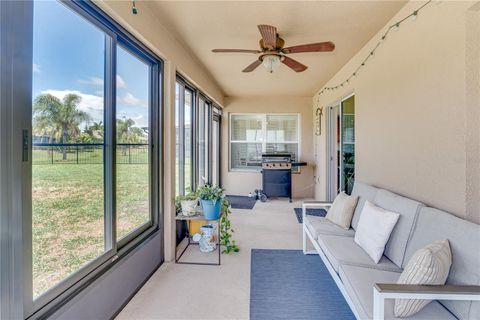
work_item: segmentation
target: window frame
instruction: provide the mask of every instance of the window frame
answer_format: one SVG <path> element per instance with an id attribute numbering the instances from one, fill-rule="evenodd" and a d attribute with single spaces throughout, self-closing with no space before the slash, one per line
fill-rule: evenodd
<path id="1" fill-rule="evenodd" d="M 213 144 L 214 139 L 217 139 L 216 157 L 217 167 L 214 169 L 212 165 L 211 171 L 210 180 L 213 184 L 213 169 L 215 171 L 219 186 L 222 186 L 221 172 L 222 162 L 221 164 L 222 156 L 221 152 L 222 150 L 222 115 L 223 113 L 221 108 L 217 105 L 213 104 L 212 107 L 212 127 L 211 134 L 210 138 L 212 142 L 211 146 L 211 151 L 210 155 L 212 160 L 214 155 Z M 213 137 L 213 126 L 216 122 L 218 127 L 217 137 Z M 209 162 L 213 165 L 213 160 Z"/>
<path id="2" fill-rule="evenodd" d="M 195 158 L 196 160 L 196 166 L 197 170 L 195 180 L 197 186 L 201 183 L 203 183 L 199 175 L 200 171 L 200 149 L 199 151 L 200 139 L 201 139 L 199 130 L 200 128 L 200 122 L 203 121 L 204 137 L 202 138 L 208 137 L 208 139 L 204 141 L 205 145 L 205 152 L 204 156 L 206 156 L 207 160 L 204 159 L 204 171 L 205 169 L 207 174 L 206 179 L 208 180 L 204 183 L 212 183 L 212 165 L 211 158 L 212 160 L 211 140 L 212 136 L 213 114 L 213 104 L 211 100 L 205 95 L 201 91 L 196 95 L 198 96 L 197 100 L 196 123 L 196 140 L 195 145 L 197 146 L 197 150 Z M 200 108 L 205 107 L 202 119 L 200 116 Z M 204 103 L 199 103 L 201 99 Z"/>
<path id="3" fill-rule="evenodd" d="M 30 208 L 23 220 L 23 254 L 24 258 L 23 269 L 24 288 L 23 301 L 24 317 L 44 317 L 52 314 L 70 299 L 86 287 L 154 233 L 163 231 L 159 223 L 163 214 L 163 168 L 159 162 L 163 154 L 163 119 L 161 110 L 163 110 L 163 61 L 152 51 L 90 1 L 62 1 L 57 1 L 96 27 L 105 34 L 104 109 L 105 132 L 104 149 L 104 227 L 105 251 L 101 254 L 62 280 L 34 299 L 33 294 L 33 285 L 32 216 L 31 196 L 26 195 L 27 204 Z M 149 137 L 150 183 L 151 187 L 150 194 L 151 208 L 149 222 L 136 228 L 126 236 L 117 241 L 116 237 L 115 188 L 116 162 L 116 63 L 116 48 L 117 44 L 121 46 L 136 57 L 147 63 L 150 68 L 149 91 L 149 124 L 151 132 Z M 30 175 L 26 182 L 27 189 L 31 191 L 32 179 Z M 31 155 L 28 165 L 31 173 Z M 163 251 L 160 257 L 163 263 Z M 30 142 L 30 155 L 32 146 Z"/>
<path id="4" fill-rule="evenodd" d="M 230 112 L 228 118 L 229 123 L 228 130 L 229 139 L 228 146 L 228 164 L 229 172 L 261 172 L 261 166 L 254 168 L 250 169 L 242 168 L 232 168 L 232 159 L 231 155 L 232 149 L 232 143 L 262 144 L 262 153 L 266 152 L 266 144 L 297 144 L 297 162 L 301 157 L 301 114 L 299 113 L 244 113 Z M 268 141 L 267 130 L 267 120 L 268 116 L 297 116 L 297 141 L 290 141 L 276 142 Z M 232 139 L 232 117 L 237 116 L 248 116 L 250 115 L 254 115 L 262 118 L 262 141 L 233 140 Z"/>
<path id="5" fill-rule="evenodd" d="M 158 93 L 160 82 L 157 76 L 159 72 L 158 64 L 138 48 L 128 39 L 118 38 L 117 45 L 123 47 L 124 50 L 148 65 L 150 69 L 149 80 L 149 89 L 154 89 L 149 91 L 149 100 L 148 104 L 149 120 L 149 127 L 150 133 L 148 138 L 149 154 L 149 185 L 151 186 L 150 195 L 150 220 L 132 230 L 122 238 L 117 240 L 117 247 L 121 248 L 141 234 L 156 224 L 158 225 L 158 221 L 155 216 L 156 209 L 158 205 L 154 195 L 158 194 L 156 173 L 158 172 L 158 158 L 155 156 L 154 147 L 158 138 L 157 136 L 158 126 L 154 125 L 157 123 L 158 111 L 154 106 L 159 104 L 159 99 Z M 116 177 L 116 168 L 117 164 L 114 159 L 113 164 L 114 169 L 113 176 Z M 113 144 L 116 145 L 116 133 L 112 136 L 114 140 Z M 116 196 L 114 192 L 114 203 L 116 203 Z M 114 115 L 115 124 L 116 126 L 116 113 Z M 114 240 L 116 238 L 116 229 L 115 234 Z M 113 156 L 116 157 L 116 151 Z M 115 110 L 116 111 L 116 103 Z"/>
<path id="6" fill-rule="evenodd" d="M 185 114 L 185 90 L 189 90 L 192 94 L 192 103 L 190 113 L 190 124 L 191 128 L 190 145 L 190 154 L 191 160 L 190 167 L 190 181 L 191 189 L 194 190 L 195 184 L 195 179 L 194 179 L 196 172 L 195 168 L 196 166 L 195 148 L 196 150 L 195 142 L 196 120 L 197 92 L 194 86 L 190 85 L 181 75 L 177 74 L 176 79 L 176 85 L 179 84 L 184 92 L 179 95 L 179 124 L 180 142 L 179 157 L 179 167 L 178 165 L 179 173 L 179 195 L 185 195 L 186 191 L 185 182 Z"/>
<path id="7" fill-rule="evenodd" d="M 206 151 L 208 158 L 206 169 L 208 170 L 207 183 L 212 183 L 213 174 L 212 173 L 213 168 L 211 159 L 213 153 L 211 141 L 212 139 L 212 128 L 215 115 L 221 118 L 222 108 L 217 104 L 207 95 L 186 79 L 184 76 L 177 72 L 176 77 L 176 83 L 177 83 L 192 91 L 194 94 L 191 117 L 192 134 L 191 141 L 192 146 L 191 181 L 192 190 L 196 190 L 200 182 L 199 173 L 199 158 L 200 154 L 199 149 L 199 133 L 200 121 L 204 119 L 199 119 L 199 108 L 202 107 L 200 100 L 201 98 L 207 106 L 208 120 L 205 124 L 205 130 L 208 130 L 209 141 L 207 141 L 207 146 Z M 184 110 L 181 96 L 179 99 L 181 105 L 179 108 L 180 113 L 179 118 L 180 144 L 181 144 L 179 154 L 181 157 L 182 153 L 181 150 L 185 148 L 184 124 Z M 179 195 L 183 195 L 185 191 L 184 180 L 184 174 L 183 169 L 180 169 L 178 176 L 179 182 Z M 221 169 L 220 154 L 217 169 L 219 181 L 221 183 Z M 221 144 L 221 123 L 220 121 L 219 134 L 219 144 Z M 213 109 L 219 110 L 218 114 L 214 114 Z M 183 153 L 183 159 L 186 157 Z"/>

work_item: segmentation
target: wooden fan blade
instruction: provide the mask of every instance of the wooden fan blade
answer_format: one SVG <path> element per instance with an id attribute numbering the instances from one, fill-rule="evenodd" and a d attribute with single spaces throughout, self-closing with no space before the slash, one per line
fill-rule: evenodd
<path id="1" fill-rule="evenodd" d="M 264 45 L 269 49 L 274 49 L 276 48 L 277 38 L 277 31 L 276 27 L 268 25 L 258 25 L 258 28 L 262 37 Z"/>
<path id="2" fill-rule="evenodd" d="M 292 69 L 297 72 L 301 72 L 305 71 L 308 67 L 295 60 L 290 58 L 286 56 L 283 56 L 281 62 L 286 65 Z"/>
<path id="3" fill-rule="evenodd" d="M 283 53 L 287 54 L 291 53 L 312 52 L 327 52 L 332 51 L 336 48 L 335 47 L 334 43 L 329 41 L 330 42 L 325 42 L 308 44 L 300 45 L 284 48 L 282 50 Z"/>
<path id="4" fill-rule="evenodd" d="M 262 52 L 258 50 L 257 50 L 239 49 L 213 49 L 212 52 L 217 53 L 252 53 L 257 54 Z"/>
<path id="5" fill-rule="evenodd" d="M 241 71 L 243 72 L 251 72 L 257 68 L 262 62 L 261 60 L 257 60 L 255 61 L 244 69 L 244 70 Z"/>

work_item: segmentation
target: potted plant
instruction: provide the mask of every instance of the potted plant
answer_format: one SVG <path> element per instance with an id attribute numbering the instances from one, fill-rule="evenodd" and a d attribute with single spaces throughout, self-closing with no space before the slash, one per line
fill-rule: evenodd
<path id="1" fill-rule="evenodd" d="M 214 220 L 219 219 L 221 210 L 222 200 L 224 197 L 224 189 L 217 186 L 213 186 L 206 184 L 197 189 L 197 194 L 202 206 L 205 218 L 209 220 Z"/>
<path id="2" fill-rule="evenodd" d="M 177 196 L 176 200 L 177 205 L 179 203 L 180 205 L 179 207 L 177 206 L 177 211 L 181 210 L 182 214 L 186 216 L 191 216 L 195 215 L 197 211 L 196 211 L 198 203 L 198 197 L 195 193 L 191 192 L 187 194 L 182 196 Z"/>

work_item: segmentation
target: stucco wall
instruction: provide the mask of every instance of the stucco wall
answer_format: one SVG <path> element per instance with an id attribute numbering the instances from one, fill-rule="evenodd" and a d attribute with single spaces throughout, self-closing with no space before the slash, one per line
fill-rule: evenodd
<path id="1" fill-rule="evenodd" d="M 467 166 L 467 177 L 475 177 L 467 180 L 467 194 L 466 211 L 474 222 L 480 223 L 480 1 L 475 6 L 471 7 L 467 14 L 467 22 L 466 26 L 467 30 L 466 43 L 466 80 L 467 126 Z"/>
<path id="2" fill-rule="evenodd" d="M 479 31 L 469 27 L 469 40 L 478 42 L 476 46 L 470 43 L 468 51 L 471 57 L 467 59 L 466 39 L 467 16 L 475 2 L 443 2 L 439 5 L 432 5 L 423 10 L 416 21 L 406 21 L 398 31 L 391 33 L 372 59 L 355 79 L 341 89 L 327 92 L 320 97 L 314 96 L 313 105 L 327 106 L 349 93 L 354 92 L 356 97 L 356 178 L 361 181 L 391 190 L 479 223 L 479 206 L 470 204 L 475 195 L 480 195 L 477 181 L 480 177 L 478 166 L 478 137 L 478 116 L 478 57 L 474 58 L 473 51 L 478 50 Z M 348 77 L 368 54 L 378 41 L 386 26 L 328 82 L 326 86 L 335 86 Z M 321 178 L 315 193 L 317 199 L 325 199 L 325 134 L 316 139 L 318 174 Z M 421 3 L 413 1 L 407 4 L 392 20 L 389 25 L 415 10 Z M 467 95 L 471 106 L 467 108 Z M 467 147 L 474 144 L 477 148 Z"/>
<path id="3" fill-rule="evenodd" d="M 297 198 L 308 198 L 313 196 L 314 185 L 313 170 L 314 164 L 312 138 L 312 122 L 311 99 L 308 97 L 280 97 L 227 97 L 225 100 L 225 106 L 222 121 L 222 184 L 228 194 L 241 195 L 246 195 L 256 189 L 261 188 L 262 183 L 261 174 L 257 172 L 247 172 L 229 171 L 229 135 L 229 113 L 243 112 L 246 113 L 299 113 L 301 118 L 301 148 L 300 160 L 308 163 L 308 166 L 302 168 L 300 174 L 293 174 L 293 196 Z"/>

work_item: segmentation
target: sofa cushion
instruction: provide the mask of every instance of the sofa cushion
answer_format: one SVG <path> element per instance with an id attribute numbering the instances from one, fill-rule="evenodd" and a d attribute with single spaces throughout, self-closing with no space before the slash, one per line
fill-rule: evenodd
<path id="1" fill-rule="evenodd" d="M 373 319 L 373 288 L 375 283 L 396 283 L 401 273 L 391 271 L 372 269 L 358 266 L 342 265 L 339 271 L 339 275 L 344 285 L 347 294 L 354 305 L 360 319 Z M 456 319 L 451 313 L 439 303 L 434 301 L 417 313 L 407 318 L 396 318 L 393 313 L 394 307 L 394 300 L 388 298 L 385 302 L 385 319 L 402 319 L 431 320 Z"/>
<path id="2" fill-rule="evenodd" d="M 402 270 L 387 258 L 384 255 L 376 265 L 365 251 L 358 245 L 354 241 L 353 237 L 336 236 L 319 234 L 317 241 L 323 251 L 327 257 L 335 271 L 338 273 L 339 266 L 345 264 L 355 265 L 367 267 L 375 269 L 389 270 L 390 271 L 401 272 Z"/>
<path id="3" fill-rule="evenodd" d="M 379 189 L 375 196 L 374 203 L 383 208 L 400 214 L 400 217 L 386 245 L 384 253 L 389 259 L 399 266 L 401 266 L 403 261 L 407 244 L 412 232 L 415 223 L 417 219 L 420 208 L 425 206 L 421 203 L 383 189 Z"/>
<path id="4" fill-rule="evenodd" d="M 349 196 L 344 192 L 340 192 L 337 196 L 334 201 L 325 218 L 330 221 L 337 225 L 346 230 L 350 229 L 351 225 L 351 222 L 356 205 L 357 205 L 358 197 L 354 196 Z"/>
<path id="5" fill-rule="evenodd" d="M 367 200 L 362 211 L 362 212 L 355 235 L 354 240 L 371 258 L 377 264 L 383 254 L 387 242 L 399 218 L 400 214 L 379 207 Z"/>
<path id="6" fill-rule="evenodd" d="M 466 221 L 446 212 L 436 209 L 427 207 L 423 207 L 420 211 L 420 213 L 410 241 L 408 242 L 403 267 L 405 266 L 415 252 L 421 248 L 437 240 L 448 239 L 452 253 L 452 264 L 448 278 L 446 283 L 454 285 L 480 285 L 480 252 L 479 248 L 480 240 L 480 225 Z M 442 300 L 441 303 L 445 306 L 456 316 L 460 319 L 480 319 L 480 302 L 460 301 L 446 301 Z"/>
<path id="7" fill-rule="evenodd" d="M 355 235 L 355 232 L 351 227 L 348 231 L 342 228 L 332 222 L 328 220 L 324 217 L 312 216 L 307 215 L 305 221 L 307 228 L 310 232 L 316 241 L 318 238 L 318 234 L 334 235 L 352 237 Z"/>
<path id="8" fill-rule="evenodd" d="M 355 181 L 354 187 L 352 191 L 351 195 L 358 197 L 358 201 L 354 213 L 352 220 L 352 227 L 355 231 L 357 229 L 359 218 L 366 200 L 372 201 L 373 203 L 378 188 L 374 187 L 358 181 Z"/>

